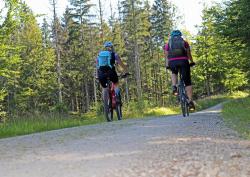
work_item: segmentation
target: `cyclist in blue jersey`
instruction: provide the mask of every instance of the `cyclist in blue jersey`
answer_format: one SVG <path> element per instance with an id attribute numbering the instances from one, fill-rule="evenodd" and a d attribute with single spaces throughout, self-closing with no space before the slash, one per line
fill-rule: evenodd
<path id="1" fill-rule="evenodd" d="M 119 56 L 114 50 L 114 48 L 112 42 L 108 41 L 104 43 L 104 50 L 100 51 L 98 56 L 96 60 L 97 72 L 98 78 L 101 85 L 103 89 L 103 93 L 104 93 L 104 89 L 106 89 L 107 87 L 108 78 L 112 83 L 113 81 L 115 88 L 115 93 L 120 96 L 120 90 L 118 86 L 118 76 L 115 68 L 115 64 L 117 64 L 122 67 L 123 71 L 126 71 L 126 67 Z"/>

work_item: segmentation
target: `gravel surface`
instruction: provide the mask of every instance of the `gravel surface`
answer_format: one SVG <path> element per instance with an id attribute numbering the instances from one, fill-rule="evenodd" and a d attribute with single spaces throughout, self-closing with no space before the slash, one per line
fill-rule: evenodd
<path id="1" fill-rule="evenodd" d="M 240 138 L 238 134 L 225 126 L 220 116 L 220 112 L 221 106 L 219 105 L 208 110 L 192 114 L 187 119 L 180 116 L 164 116 L 156 118 L 149 118 L 134 120 L 130 120 L 116 121 L 111 123 L 71 128 L 4 139 L 0 139 L 0 177 L 250 177 L 250 141 Z"/>

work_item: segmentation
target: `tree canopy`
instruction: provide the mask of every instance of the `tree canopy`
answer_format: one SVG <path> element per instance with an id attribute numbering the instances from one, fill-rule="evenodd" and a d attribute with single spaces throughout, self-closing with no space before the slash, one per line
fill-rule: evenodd
<path id="1" fill-rule="evenodd" d="M 155 0 L 151 7 L 148 0 L 119 0 L 117 16 L 111 15 L 109 21 L 104 19 L 102 15 L 103 8 L 102 3 L 96 4 L 90 4 L 89 0 L 70 0 L 70 6 L 65 9 L 64 15 L 59 18 L 54 10 L 54 20 L 50 22 L 44 20 L 42 26 L 38 25 L 36 18 L 29 6 L 20 0 L 4 0 L 5 5 L 4 9 L 7 13 L 0 11 L 0 19 L 2 23 L 0 27 L 0 118 L 9 115 L 38 111 L 42 112 L 57 111 L 62 108 L 66 111 L 87 112 L 101 99 L 100 93 L 101 89 L 95 78 L 95 61 L 98 51 L 102 49 L 102 43 L 108 40 L 113 42 L 116 51 L 127 65 L 132 75 L 127 84 L 121 80 L 121 86 L 125 96 L 125 89 L 129 88 L 126 93 L 126 101 L 145 101 L 155 106 L 163 106 L 171 103 L 170 86 L 170 75 L 166 72 L 162 47 L 167 42 L 169 33 L 175 28 L 179 18 L 176 13 L 176 7 L 169 0 Z M 192 53 L 197 64 L 196 68 L 192 72 L 195 96 L 197 98 L 207 95 L 249 88 L 250 46 L 250 3 L 246 0 L 231 0 L 208 7 L 204 5 L 202 24 L 198 27 L 199 33 L 193 36 L 187 34 L 185 40 L 189 41 L 192 48 Z M 91 9 L 98 6 L 101 14 L 93 14 Z M 181 29 L 186 34 L 190 33 L 185 29 Z M 56 8 L 56 0 L 51 3 Z"/>

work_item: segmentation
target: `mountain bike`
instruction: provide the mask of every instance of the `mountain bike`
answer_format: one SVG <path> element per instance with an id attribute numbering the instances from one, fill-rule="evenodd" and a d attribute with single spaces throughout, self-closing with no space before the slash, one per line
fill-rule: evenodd
<path id="1" fill-rule="evenodd" d="M 113 113 L 115 109 L 117 116 L 118 121 L 119 120 L 122 120 L 122 102 L 120 92 L 119 95 L 116 95 L 115 90 L 114 84 L 108 79 L 108 85 L 106 89 L 104 89 L 104 113 L 106 118 L 108 122 L 113 121 Z M 121 78 L 125 78 L 131 74 L 127 73 L 126 73 L 119 76 Z"/>
<path id="2" fill-rule="evenodd" d="M 177 89 L 178 87 L 178 99 L 180 103 L 183 116 L 184 117 L 189 116 L 189 103 L 185 88 L 185 84 L 183 79 L 182 78 L 181 72 L 179 72 L 179 81 Z"/>

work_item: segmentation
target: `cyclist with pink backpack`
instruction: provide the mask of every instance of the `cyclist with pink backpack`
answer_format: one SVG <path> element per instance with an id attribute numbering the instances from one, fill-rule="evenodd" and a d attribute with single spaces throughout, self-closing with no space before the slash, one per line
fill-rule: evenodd
<path id="1" fill-rule="evenodd" d="M 181 73 L 185 84 L 185 90 L 186 90 L 189 102 L 189 109 L 191 110 L 195 110 L 195 106 L 193 101 L 192 98 L 192 88 L 191 79 L 190 66 L 196 65 L 195 64 L 192 57 L 190 47 L 187 41 L 185 41 L 182 37 L 182 33 L 178 30 L 173 30 L 170 35 L 169 41 L 168 42 L 164 47 L 165 58 L 166 64 L 166 68 L 171 70 L 172 72 L 171 78 L 172 82 L 173 95 L 177 96 L 178 94 L 177 86 L 178 74 L 179 68 Z"/>

